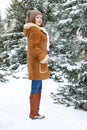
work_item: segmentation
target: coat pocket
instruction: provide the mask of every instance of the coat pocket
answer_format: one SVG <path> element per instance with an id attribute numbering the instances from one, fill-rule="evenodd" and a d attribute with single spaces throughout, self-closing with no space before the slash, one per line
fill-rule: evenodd
<path id="1" fill-rule="evenodd" d="M 48 72 L 48 64 L 41 64 L 40 62 L 39 67 L 39 72 L 43 74 Z"/>

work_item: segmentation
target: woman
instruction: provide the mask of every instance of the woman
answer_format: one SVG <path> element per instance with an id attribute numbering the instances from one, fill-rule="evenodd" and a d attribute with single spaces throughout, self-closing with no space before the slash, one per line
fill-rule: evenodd
<path id="1" fill-rule="evenodd" d="M 42 19 L 42 13 L 40 11 L 36 10 L 31 10 L 27 12 L 26 24 L 24 26 L 24 33 L 28 40 L 27 58 L 28 74 L 29 79 L 32 80 L 31 85 L 30 102 L 30 112 L 29 117 L 32 119 L 42 119 L 46 117 L 41 115 L 40 116 L 39 111 L 40 101 L 41 97 L 42 87 L 42 80 L 47 79 L 50 77 L 50 73 L 48 67 L 48 57 L 49 59 L 48 52 L 47 48 L 49 48 L 49 37 L 47 32 L 44 27 L 44 25 Z"/>

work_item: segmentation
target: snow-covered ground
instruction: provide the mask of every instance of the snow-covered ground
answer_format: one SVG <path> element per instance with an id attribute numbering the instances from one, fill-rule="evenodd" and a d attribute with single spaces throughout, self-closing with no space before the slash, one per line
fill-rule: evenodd
<path id="1" fill-rule="evenodd" d="M 31 82 L 30 80 L 21 78 L 20 79 L 16 79 L 11 77 L 9 77 L 9 82 L 4 83 L 0 83 L 0 130 L 87 130 L 87 112 L 82 110 L 77 110 L 72 107 L 67 107 L 63 105 L 53 104 L 53 101 L 50 95 L 50 92 L 56 91 L 57 85 L 52 79 L 44 80 L 43 83 L 43 89 L 41 102 L 40 113 L 46 116 L 46 118 L 41 120 L 32 120 L 28 117 L 29 111 L 29 98 Z"/>

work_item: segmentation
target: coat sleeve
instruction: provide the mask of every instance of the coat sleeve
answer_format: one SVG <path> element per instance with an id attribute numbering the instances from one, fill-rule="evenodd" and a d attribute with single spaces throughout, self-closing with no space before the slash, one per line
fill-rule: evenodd
<path id="1" fill-rule="evenodd" d="M 47 53 L 41 50 L 40 45 L 41 39 L 40 30 L 35 27 L 32 27 L 30 31 L 29 37 L 30 43 L 30 52 L 33 57 L 37 57 L 40 61 L 44 59 L 44 58 L 47 54 Z"/>

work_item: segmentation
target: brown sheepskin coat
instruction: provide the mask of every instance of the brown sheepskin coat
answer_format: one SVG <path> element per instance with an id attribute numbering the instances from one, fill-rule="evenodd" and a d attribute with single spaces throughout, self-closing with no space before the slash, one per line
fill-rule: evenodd
<path id="1" fill-rule="evenodd" d="M 46 57 L 47 53 L 47 47 L 46 49 L 47 43 L 47 35 L 42 31 L 38 25 L 31 23 L 26 23 L 24 26 L 24 33 L 28 40 L 27 53 L 27 61 L 28 71 L 28 75 L 30 80 L 42 80 L 46 79 L 50 77 L 50 71 L 49 73 L 48 63 L 45 63 L 43 64 L 39 62 L 41 61 Z"/>

